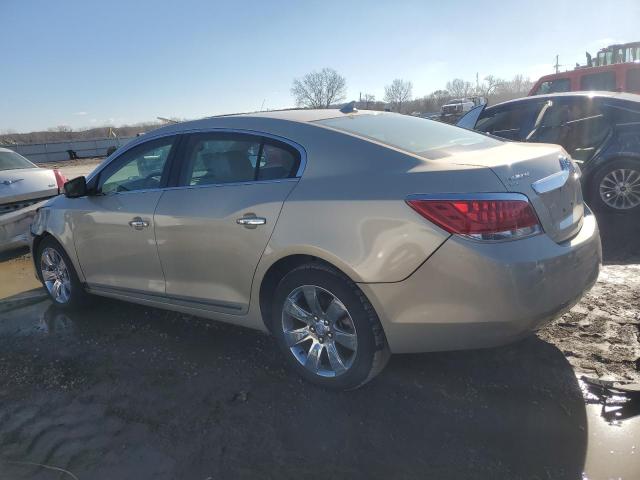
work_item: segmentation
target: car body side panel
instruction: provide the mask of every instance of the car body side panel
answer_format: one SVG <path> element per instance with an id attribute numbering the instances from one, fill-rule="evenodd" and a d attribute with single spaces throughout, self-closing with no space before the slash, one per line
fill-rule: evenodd
<path id="1" fill-rule="evenodd" d="M 299 180 L 294 178 L 280 181 L 240 184 L 227 184 L 169 189 L 163 193 L 154 217 L 158 250 L 166 280 L 166 295 L 210 300 L 212 307 L 239 314 L 246 313 L 249 304 L 251 288 L 254 272 L 280 214 L 283 202 Z M 264 225 L 246 227 L 236 222 L 244 216 L 262 217 L 266 220 Z"/>

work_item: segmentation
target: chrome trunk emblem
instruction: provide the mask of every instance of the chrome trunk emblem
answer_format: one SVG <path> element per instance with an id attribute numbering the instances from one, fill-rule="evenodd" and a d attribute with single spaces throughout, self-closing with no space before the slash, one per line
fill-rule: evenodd
<path id="1" fill-rule="evenodd" d="M 21 178 L 22 179 L 9 180 L 5 180 L 1 182 L 0 183 L 7 186 L 11 185 L 20 181 L 21 181 L 25 180 Z"/>

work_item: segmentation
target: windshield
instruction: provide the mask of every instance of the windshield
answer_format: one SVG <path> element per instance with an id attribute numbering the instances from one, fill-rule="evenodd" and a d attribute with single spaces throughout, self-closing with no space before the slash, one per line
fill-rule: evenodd
<path id="1" fill-rule="evenodd" d="M 36 166 L 25 158 L 18 154 L 12 151 L 0 151 L 0 170 L 7 170 L 29 168 L 37 168 Z"/>
<path id="2" fill-rule="evenodd" d="M 481 134 L 439 122 L 406 115 L 386 114 L 368 114 L 320 120 L 316 123 L 375 140 L 430 159 L 440 158 L 455 152 L 493 147 L 501 144 L 501 140 L 491 138 Z"/>

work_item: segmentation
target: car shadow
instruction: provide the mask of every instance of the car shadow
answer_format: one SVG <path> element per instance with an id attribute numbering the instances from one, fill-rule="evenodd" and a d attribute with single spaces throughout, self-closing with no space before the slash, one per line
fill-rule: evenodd
<path id="1" fill-rule="evenodd" d="M 602 243 L 603 253 L 603 263 L 608 264 L 635 264 L 640 263 L 640 214 L 621 214 L 599 213 L 596 216 L 598 223 Z"/>
<path id="2" fill-rule="evenodd" d="M 382 374 L 358 391 L 333 393 L 309 384 L 287 369 L 272 339 L 259 332 L 148 308 L 102 299 L 91 310 L 64 312 L 46 303 L 9 313 L 11 329 L 0 335 L 0 347 L 7 364 L 4 371 L 19 371 L 18 377 L 0 378 L 12 395 L 5 394 L 3 409 L 32 408 L 47 418 L 26 420 L 27 428 L 10 430 L 0 421 L 0 460 L 39 462 L 42 458 L 81 477 L 116 478 L 140 471 L 155 478 L 328 478 L 431 478 L 446 479 L 581 478 L 587 439 L 586 412 L 582 394 L 571 366 L 558 349 L 534 336 L 510 346 L 484 350 L 394 356 Z M 32 478 L 36 470 L 20 466 L 15 478 Z"/>
<path id="3" fill-rule="evenodd" d="M 22 247 L 18 248 L 4 251 L 0 251 L 0 263 L 21 257 L 24 255 L 29 253 L 29 247 Z"/>

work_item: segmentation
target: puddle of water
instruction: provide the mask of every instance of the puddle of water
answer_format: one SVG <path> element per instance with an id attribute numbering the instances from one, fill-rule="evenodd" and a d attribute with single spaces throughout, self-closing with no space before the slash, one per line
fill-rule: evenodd
<path id="1" fill-rule="evenodd" d="M 30 256 L 26 255 L 4 261 L 0 263 L 0 300 L 37 288 L 42 287 L 35 277 L 34 270 Z"/>

